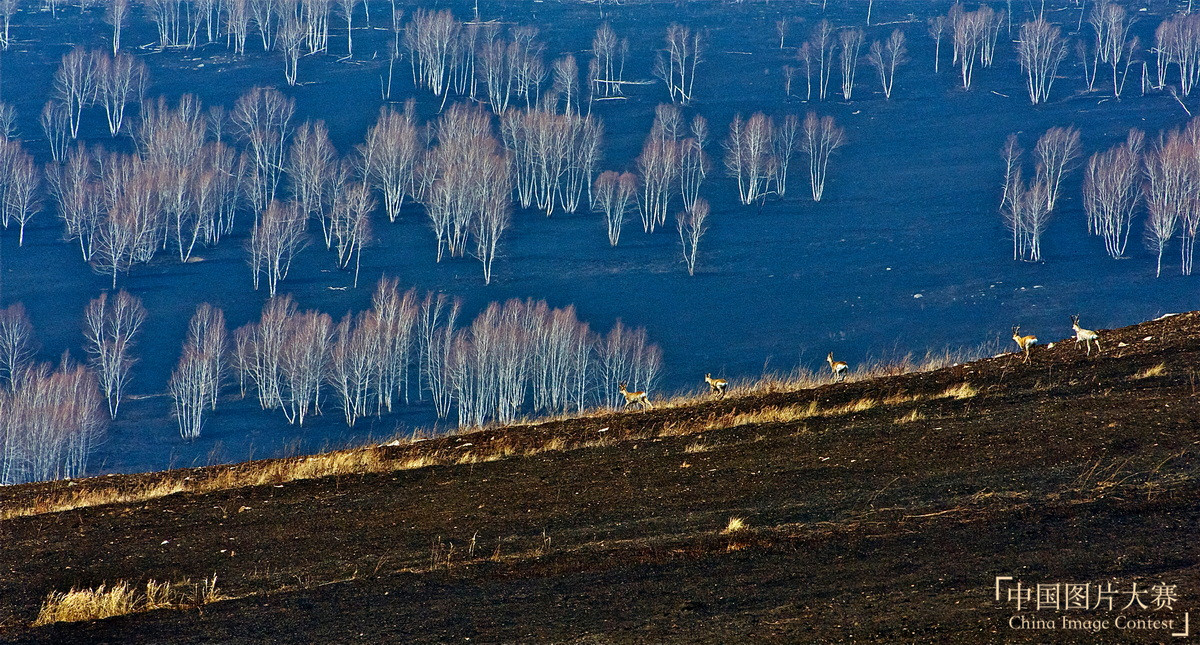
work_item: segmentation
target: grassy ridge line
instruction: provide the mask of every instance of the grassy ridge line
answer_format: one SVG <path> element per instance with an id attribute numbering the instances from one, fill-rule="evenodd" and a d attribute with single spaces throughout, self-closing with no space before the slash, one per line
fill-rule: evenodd
<path id="1" fill-rule="evenodd" d="M 656 404 L 654 410 L 693 411 L 688 422 L 655 422 L 655 414 L 631 416 L 606 409 L 582 415 L 549 417 L 493 429 L 467 429 L 438 437 L 415 436 L 394 441 L 386 445 L 328 452 L 306 457 L 252 461 L 228 467 L 210 467 L 163 473 L 148 477 L 119 477 L 117 484 L 100 477 L 68 483 L 40 484 L 54 488 L 27 500 L 12 500 L 0 509 L 0 520 L 112 504 L 137 503 L 177 493 L 202 493 L 252 486 L 275 485 L 303 479 L 407 470 L 429 466 L 478 463 L 545 452 L 608 445 L 616 441 L 688 434 L 755 423 L 781 422 L 862 412 L 883 405 L 894 405 L 918 401 L 920 396 L 893 395 L 882 402 L 866 396 L 838 406 L 819 410 L 816 399 L 798 406 L 793 404 L 770 405 L 763 402 L 772 395 L 793 395 L 813 391 L 829 383 L 812 372 L 799 372 L 786 377 L 774 375 L 737 387 L 738 394 L 720 400 L 726 405 L 750 404 L 750 411 L 715 414 L 705 409 L 713 397 L 701 395 L 680 395 Z M 867 382 L 886 377 L 933 371 L 957 364 L 965 355 L 946 352 L 928 355 L 919 363 L 907 357 L 893 363 L 875 363 L 860 367 L 842 384 L 831 386 L 832 391 L 846 391 L 846 384 Z M 586 441 L 554 434 L 558 425 L 583 420 L 607 423 L 609 434 Z M 969 383 L 960 383 L 934 398 L 967 398 L 977 393 Z M 549 432 L 531 442 L 512 437 L 526 429 L 541 429 Z"/>

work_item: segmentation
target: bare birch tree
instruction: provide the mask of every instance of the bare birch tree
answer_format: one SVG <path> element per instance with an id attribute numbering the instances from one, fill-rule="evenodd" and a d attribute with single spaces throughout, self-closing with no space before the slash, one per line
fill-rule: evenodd
<path id="1" fill-rule="evenodd" d="M 819 202 L 823 196 L 830 158 L 835 151 L 844 144 L 844 130 L 836 125 L 832 117 L 828 116 L 818 118 L 815 112 L 808 112 L 803 123 L 803 137 L 801 141 L 801 148 L 809 158 L 809 173 L 813 199 Z"/>
<path id="2" fill-rule="evenodd" d="M 1020 64 L 1026 75 L 1026 86 L 1031 101 L 1034 105 L 1047 101 L 1060 64 L 1066 55 L 1066 40 L 1061 37 L 1059 28 L 1041 18 L 1022 24 L 1017 48 Z"/>
<path id="3" fill-rule="evenodd" d="M 37 347 L 32 324 L 22 303 L 16 303 L 5 308 L 0 308 L 0 380 L 11 392 L 23 381 L 26 371 L 31 368 Z"/>
<path id="4" fill-rule="evenodd" d="M 91 301 L 85 311 L 84 335 L 91 364 L 96 373 L 102 392 L 107 400 L 109 413 L 112 418 L 116 417 L 130 378 L 131 367 L 137 360 L 134 354 L 137 338 L 146 317 L 146 311 L 140 299 L 121 289 L 111 300 L 108 293 L 104 293 Z"/>
<path id="5" fill-rule="evenodd" d="M 938 15 L 928 20 L 928 32 L 930 36 L 935 42 L 935 54 L 934 58 L 935 66 L 935 74 L 939 72 L 940 60 L 940 47 L 943 36 L 946 30 L 947 17 Z"/>
<path id="6" fill-rule="evenodd" d="M 104 22 L 112 26 L 112 51 L 114 55 L 120 50 L 122 32 L 125 25 L 127 23 L 130 9 L 130 0 L 109 0 L 104 16 Z"/>
<path id="7" fill-rule="evenodd" d="M 267 202 L 275 198 L 282 175 L 295 102 L 275 89 L 256 87 L 248 91 L 237 100 L 230 118 L 238 134 L 246 143 L 257 175 L 261 180 L 252 200 L 257 211 L 265 208 Z"/>
<path id="8" fill-rule="evenodd" d="M 845 100 L 850 100 L 852 96 L 858 64 L 858 60 L 864 38 L 863 30 L 856 28 L 850 28 L 839 31 L 839 55 L 842 85 L 842 95 Z"/>
<path id="9" fill-rule="evenodd" d="M 686 105 L 694 98 L 694 83 L 697 66 L 702 62 L 705 49 L 705 36 L 700 32 L 672 22 L 668 27 L 665 39 L 666 46 L 655 59 L 654 74 L 666 84 L 671 101 Z"/>
<path id="10" fill-rule="evenodd" d="M 906 56 L 907 52 L 904 32 L 895 28 L 885 43 L 874 41 L 868 54 L 868 61 L 878 72 L 885 98 L 890 100 L 895 78 L 896 69 L 907 61 Z"/>
<path id="11" fill-rule="evenodd" d="M 1039 139 L 1035 149 L 1037 160 L 1037 178 L 1040 183 L 1044 184 L 1048 210 L 1053 210 L 1057 202 L 1063 177 L 1073 166 L 1080 153 L 1080 133 L 1077 128 L 1069 127 L 1052 127 Z"/>
<path id="12" fill-rule="evenodd" d="M 609 243 L 612 247 L 618 244 L 622 228 L 630 208 L 636 201 L 637 191 L 637 177 L 631 173 L 618 173 L 614 171 L 605 171 L 597 177 L 593 191 L 593 209 L 604 214 Z"/>
<path id="13" fill-rule="evenodd" d="M 1140 193 L 1139 187 L 1143 174 L 1140 156 L 1144 138 L 1142 131 L 1132 130 L 1125 142 L 1101 153 L 1093 154 L 1086 167 L 1083 186 L 1084 206 L 1088 216 L 1088 229 L 1090 233 L 1100 236 L 1105 240 L 1106 250 L 1111 257 L 1119 259 L 1124 256 L 1133 217 Z"/>
<path id="14" fill-rule="evenodd" d="M 628 39 L 619 39 L 608 23 L 604 23 L 597 29 L 593 42 L 594 61 L 590 75 L 593 87 L 592 95 L 598 98 L 611 98 L 623 96 L 624 71 L 629 49 Z"/>
<path id="15" fill-rule="evenodd" d="M 97 73 L 97 57 L 94 52 L 90 52 L 80 47 L 76 47 L 62 57 L 61 63 L 54 76 L 54 96 L 66 107 L 69 120 L 71 138 L 77 138 L 83 110 L 93 104 L 96 96 L 98 78 Z"/>
<path id="16" fill-rule="evenodd" d="M 833 26 L 828 20 L 822 19 L 814 28 L 809 41 L 811 55 L 817 59 L 818 75 L 817 84 L 819 100 L 824 101 L 827 95 L 828 85 L 833 72 L 833 58 L 836 47 L 835 32 Z"/>
<path id="17" fill-rule="evenodd" d="M 707 230 L 707 220 L 710 210 L 708 202 L 701 198 L 696 201 L 692 209 L 679 212 L 677 216 L 677 230 L 679 234 L 683 255 L 683 260 L 687 268 L 689 276 L 694 275 L 698 246 L 700 239 Z"/>
<path id="18" fill-rule="evenodd" d="M 123 124 L 126 107 L 129 103 L 136 101 L 143 93 L 147 78 L 146 66 L 141 60 L 127 53 L 121 52 L 110 58 L 106 55 L 97 56 L 98 63 L 97 98 L 105 109 L 110 135 L 115 136 L 120 132 Z"/>
<path id="19" fill-rule="evenodd" d="M 273 199 L 256 221 L 248 244 L 249 262 L 253 271 L 253 284 L 256 291 L 259 287 L 261 277 L 265 277 L 270 297 L 276 296 L 278 283 L 287 276 L 293 259 L 308 243 L 306 231 L 307 219 L 294 202 L 281 203 Z"/>
<path id="20" fill-rule="evenodd" d="M 741 202 L 747 205 L 764 198 L 771 190 L 771 180 L 775 176 L 778 162 L 775 156 L 775 125 L 773 119 L 760 112 L 755 114 L 743 122 L 740 115 L 736 115 L 730 126 L 730 132 L 726 142 L 725 164 L 730 174 L 736 178 Z"/>

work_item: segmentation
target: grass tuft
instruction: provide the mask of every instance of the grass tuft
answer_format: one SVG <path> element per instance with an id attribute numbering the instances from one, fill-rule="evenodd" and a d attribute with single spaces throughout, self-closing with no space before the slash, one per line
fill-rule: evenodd
<path id="1" fill-rule="evenodd" d="M 915 408 L 907 414 L 896 419 L 895 423 L 900 424 L 905 424 L 924 419 L 925 417 L 919 410 Z"/>
<path id="2" fill-rule="evenodd" d="M 744 519 L 739 517 L 731 517 L 726 527 L 723 532 L 725 534 L 732 534 L 744 530 L 748 527 Z"/>
<path id="3" fill-rule="evenodd" d="M 181 609 L 194 607 L 226 599 L 217 589 L 215 575 L 210 579 L 206 579 L 196 584 L 186 580 L 180 583 L 147 581 L 144 592 L 126 582 L 120 582 L 111 586 L 102 584 L 94 589 L 72 589 L 67 592 L 51 592 L 43 602 L 33 626 L 37 627 L 59 622 L 74 622 L 100 619 L 151 610 L 169 608 Z"/>
<path id="4" fill-rule="evenodd" d="M 1166 372 L 1166 367 L 1165 363 L 1160 363 L 1156 365 L 1145 369 L 1131 376 L 1133 380 L 1138 380 L 1160 376 Z"/>
<path id="5" fill-rule="evenodd" d="M 941 393 L 939 398 L 965 399 L 974 397 L 978 394 L 978 390 L 969 383 L 965 382 L 950 387 Z"/>

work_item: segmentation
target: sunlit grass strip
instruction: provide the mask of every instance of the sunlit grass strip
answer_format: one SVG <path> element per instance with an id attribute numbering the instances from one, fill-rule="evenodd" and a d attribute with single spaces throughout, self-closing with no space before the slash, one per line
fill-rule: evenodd
<path id="1" fill-rule="evenodd" d="M 214 474 L 168 475 L 156 481 L 140 485 L 87 487 L 47 495 L 27 504 L 0 509 L 0 520 L 110 504 L 137 503 L 178 493 L 202 493 L 243 487 L 280 484 L 303 479 L 418 469 L 426 466 L 481 463 L 522 455 L 530 456 L 545 452 L 607 446 L 618 440 L 634 440 L 655 436 L 677 436 L 750 424 L 789 423 L 815 417 L 827 417 L 867 411 L 881 404 L 876 398 L 863 398 L 841 406 L 820 410 L 816 401 L 792 406 L 775 406 L 687 423 L 670 422 L 641 434 L 575 440 L 552 436 L 537 446 L 518 448 L 502 437 L 468 452 L 453 448 L 423 451 L 417 449 L 394 460 L 375 447 L 324 453 L 302 458 L 271 460 L 231 466 Z M 766 375 L 761 380 L 731 388 L 730 399 L 782 392 L 794 393 L 830 384 L 828 379 L 811 372 L 801 370 L 786 377 Z M 967 354 L 947 353 L 927 355 L 925 361 L 914 362 L 909 355 L 895 363 L 877 363 L 858 369 L 851 377 L 851 381 L 931 370 L 964 361 Z M 711 395 L 692 393 L 654 403 L 656 409 L 684 407 L 714 400 Z M 607 408 L 576 415 L 561 415 L 515 424 L 521 426 L 577 419 L 597 418 L 617 412 Z M 968 398 L 978 392 L 966 382 L 946 390 L 938 398 Z M 897 394 L 883 399 L 883 406 L 921 400 L 924 396 Z M 409 440 L 410 445 L 431 437 L 416 435 Z M 463 428 L 450 434 L 465 434 L 478 428 Z"/>
<path id="2" fill-rule="evenodd" d="M 186 580 L 180 583 L 147 581 L 143 592 L 125 581 L 109 586 L 103 584 L 94 589 L 72 589 L 67 592 L 51 592 L 43 602 L 33 626 L 41 626 L 59 622 L 73 622 L 93 620 L 157 609 L 170 608 L 181 609 L 195 607 L 225 599 L 216 586 L 216 575 L 197 584 Z"/>

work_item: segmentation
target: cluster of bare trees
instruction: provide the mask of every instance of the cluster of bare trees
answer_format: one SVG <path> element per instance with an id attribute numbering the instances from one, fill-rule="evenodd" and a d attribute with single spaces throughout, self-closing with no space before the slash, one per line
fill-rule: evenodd
<path id="1" fill-rule="evenodd" d="M 449 10 L 433 11 L 421 8 L 415 11 L 412 19 L 405 30 L 404 43 L 409 52 L 414 84 L 425 85 L 436 96 L 443 96 L 452 89 L 461 95 L 474 95 L 474 86 L 479 26 L 474 23 L 465 25 L 457 20 Z M 535 59 L 541 65 L 538 82 L 545 77 L 545 68 L 539 52 Z M 532 46 L 532 34 L 529 40 Z"/>
<path id="2" fill-rule="evenodd" d="M 745 120 L 738 114 L 731 123 L 725 145 L 725 165 L 730 175 L 736 179 L 741 202 L 747 205 L 763 199 L 770 194 L 785 195 L 791 160 L 802 145 L 800 119 L 795 115 L 787 115 L 777 124 L 775 119 L 760 112 Z"/>
<path id="3" fill-rule="evenodd" d="M 1083 186 L 1084 206 L 1088 216 L 1088 232 L 1103 237 L 1108 254 L 1115 259 L 1124 257 L 1133 218 L 1140 194 L 1139 186 L 1143 177 L 1141 156 L 1144 143 L 1144 134 L 1138 130 L 1131 130 L 1126 141 L 1107 150 L 1093 154 L 1086 165 Z"/>
<path id="4" fill-rule="evenodd" d="M 827 20 L 823 19 L 813 27 L 809 38 L 797 48 L 796 55 L 799 67 L 784 66 L 785 95 L 793 96 L 792 86 L 798 73 L 803 71 L 805 83 L 805 101 L 812 101 L 815 85 L 818 100 L 825 100 L 835 68 L 840 72 L 842 97 L 847 100 L 852 99 L 862 46 L 865 42 L 865 34 L 861 28 L 850 27 L 839 30 Z M 885 41 L 872 41 L 867 54 L 867 62 L 878 74 L 885 97 L 889 99 L 893 89 L 896 70 L 907 61 L 907 49 L 905 33 L 896 28 Z M 786 29 L 780 26 L 781 46 Z"/>
<path id="5" fill-rule="evenodd" d="M 203 44 L 218 42 L 223 39 L 237 54 L 244 54 L 248 38 L 255 32 L 264 51 L 278 50 L 284 53 L 289 69 L 289 84 L 294 83 L 295 62 L 301 54 L 328 51 L 332 17 L 335 13 L 345 24 L 347 57 L 353 55 L 354 16 L 360 6 L 369 14 L 369 6 L 361 0 L 199 0 L 188 2 L 181 0 L 149 0 L 144 3 L 146 15 L 157 27 L 157 45 L 159 49 L 174 48 L 194 49 Z M 104 22 L 112 26 L 113 52 L 120 48 L 122 31 L 129 20 L 130 0 L 109 0 Z"/>
<path id="6" fill-rule="evenodd" d="M 473 253 L 482 263 L 486 283 L 490 283 L 492 265 L 497 252 L 499 239 L 510 223 L 514 185 L 512 162 L 494 136 L 491 116 L 481 109 L 456 104 L 445 111 L 435 125 L 436 143 L 425 155 L 420 171 L 420 189 L 417 196 L 424 205 L 436 238 L 438 262 L 446 251 L 453 257 L 463 257 L 470 249 L 470 243 L 474 243 Z"/>
<path id="7" fill-rule="evenodd" d="M 86 474 L 88 457 L 95 445 L 101 440 L 108 425 L 108 418 L 103 412 L 95 374 L 65 357 L 57 369 L 47 364 L 26 367 L 17 379 L 0 388 L 0 484 L 6 485 L 45 480 L 80 477 Z"/>
<path id="8" fill-rule="evenodd" d="M 200 436 L 203 425 L 203 416 L 206 409 L 215 410 L 226 371 L 227 331 L 223 312 L 205 303 L 199 306 L 189 323 L 188 333 L 180 360 L 169 381 L 169 388 L 181 437 L 190 440 Z"/>
<path id="9" fill-rule="evenodd" d="M 48 187 L 64 225 L 66 238 L 78 241 L 83 258 L 99 272 L 111 275 L 114 287 L 118 275 L 138 263 L 149 261 L 158 250 L 174 245 L 181 260 L 187 260 L 199 244 L 213 244 L 231 230 L 242 192 L 241 184 L 251 173 L 242 172 L 249 163 L 223 142 L 208 139 L 208 120 L 195 97 L 186 94 L 173 109 L 162 100 L 145 103 L 134 139 L 141 153 L 106 152 L 98 147 L 89 149 L 81 144 L 70 150 L 62 164 L 52 163 L 46 169 Z"/>
<path id="10" fill-rule="evenodd" d="M 806 100 L 812 100 L 813 71 L 815 67 L 816 77 L 817 95 L 820 100 L 826 100 L 829 82 L 833 72 L 833 61 L 836 48 L 835 27 L 827 20 L 823 19 L 814 26 L 809 39 L 798 48 L 797 55 L 804 67 L 806 83 Z"/>
<path id="11" fill-rule="evenodd" d="M 1187 97 L 1200 78 L 1200 14 L 1181 13 L 1166 19 L 1156 28 L 1156 57 L 1157 85 L 1160 90 L 1167 85 L 1169 70 L 1174 65 L 1179 80 L 1180 92 Z"/>
<path id="12" fill-rule="evenodd" d="M 146 317 L 146 311 L 140 299 L 121 289 L 111 299 L 106 292 L 90 302 L 85 311 L 84 335 L 86 340 L 85 348 L 102 392 L 107 402 L 109 414 L 115 419 L 130 379 L 132 366 L 137 360 L 134 351 L 139 333 Z"/>
<path id="13" fill-rule="evenodd" d="M 1129 34 L 1131 23 L 1126 17 L 1126 10 L 1119 4 L 1106 0 L 1102 0 L 1093 5 L 1088 17 L 1094 36 L 1090 54 L 1086 41 L 1081 39 L 1077 46 L 1088 91 L 1093 90 L 1098 70 L 1102 63 L 1107 64 L 1111 71 L 1113 94 L 1116 99 L 1120 97 L 1130 68 L 1136 61 L 1136 56 L 1139 49 L 1139 39 Z M 1175 34 L 1169 26 L 1165 37 L 1170 41 Z M 1166 70 L 1161 70 L 1159 77 L 1161 81 Z M 1165 54 L 1160 49 L 1160 57 Z"/>
<path id="14" fill-rule="evenodd" d="M 578 320 L 573 307 L 553 309 L 543 302 L 511 300 L 501 305 L 493 302 L 468 326 L 455 334 L 447 367 L 460 425 L 469 426 L 513 422 L 521 412 L 552 413 L 583 410 L 594 405 L 616 405 L 612 395 L 622 379 L 647 389 L 656 384 L 661 368 L 661 351 L 647 342 L 644 330 L 630 330 L 618 322 L 607 336 L 593 335 L 587 324 Z"/>
<path id="15" fill-rule="evenodd" d="M 1156 256 L 1156 276 L 1161 276 L 1164 252 L 1174 238 L 1179 239 L 1181 273 L 1188 276 L 1192 273 L 1195 242 L 1200 230 L 1200 134 L 1200 119 L 1194 119 L 1184 128 L 1163 133 L 1156 145 L 1146 146 L 1144 132 L 1131 129 L 1124 141 L 1090 156 L 1084 170 L 1082 193 L 1088 233 L 1103 238 L 1107 255 L 1117 259 L 1124 258 L 1140 202 L 1145 202 L 1144 238 L 1146 245 Z M 1026 183 L 1022 178 L 1022 153 L 1016 135 L 1010 135 L 1002 152 L 1006 165 L 1005 184 L 1001 211 L 1012 234 L 1014 259 L 1037 261 L 1041 260 L 1040 238 L 1056 205 L 1064 175 L 1070 171 L 1079 155 L 1079 131 L 1069 128 L 1050 128 L 1040 139 L 1034 151 L 1036 165 L 1035 176 Z"/>
<path id="16" fill-rule="evenodd" d="M 85 109 L 97 105 L 104 109 L 110 135 L 115 136 L 121 131 L 127 104 L 141 102 L 148 78 L 145 64 L 138 58 L 122 51 L 111 55 L 103 50 L 88 50 L 78 47 L 64 55 L 54 77 L 52 102 L 47 104 L 42 121 L 56 161 L 60 160 L 66 139 L 76 139 Z"/>
<path id="17" fill-rule="evenodd" d="M 344 158 L 338 155 L 322 122 L 307 122 L 293 128 L 294 102 L 275 89 L 254 87 L 239 98 L 228 115 L 220 106 L 204 110 L 194 96 L 186 95 L 173 107 L 161 99 L 144 103 L 133 136 L 135 153 L 106 152 L 98 147 L 69 146 L 69 117 L 62 109 L 51 112 L 64 118 L 61 161 L 46 167 L 47 183 L 65 227 L 65 238 L 78 241 L 83 258 L 113 281 L 137 263 L 148 262 L 159 250 L 174 247 L 185 262 L 199 246 L 215 244 L 233 229 L 236 213 L 247 209 L 255 219 L 246 250 L 256 290 L 263 282 L 273 296 L 295 257 L 308 242 L 308 219 L 318 219 L 327 248 L 335 251 L 339 268 L 353 270 L 356 286 L 363 249 L 373 241 L 371 216 L 380 202 L 389 219 L 396 220 L 408 198 L 424 205 L 437 239 L 438 257 L 473 255 L 480 260 L 488 283 L 500 238 L 510 223 L 513 200 L 546 211 L 576 211 L 586 191 L 590 192 L 603 131 L 599 119 L 580 113 L 573 98 L 566 113 L 558 114 L 555 100 L 530 109 L 509 108 L 501 120 L 504 146 L 495 137 L 492 117 L 482 110 L 453 105 L 426 131 L 414 119 L 411 101 L 402 112 L 386 106 L 360 146 Z M 24 224 L 40 209 L 37 170 L 16 142 L 0 138 L 0 164 L 8 171 L 0 182 L 0 221 Z M 241 152 L 224 141 L 236 137 L 244 145 Z"/>
<path id="18" fill-rule="evenodd" d="M 703 60 L 707 39 L 705 33 L 672 22 L 668 27 L 665 37 L 665 46 L 656 57 L 653 70 L 655 76 L 663 81 L 673 102 L 688 105 L 694 96 L 694 81 L 698 66 Z"/>
<path id="19" fill-rule="evenodd" d="M 1197 197 L 1200 192 L 1200 164 L 1197 160 L 1197 152 L 1200 148 L 1200 122 L 1193 119 L 1183 131 L 1173 130 L 1161 137 L 1158 145 L 1148 150 L 1145 155 L 1146 180 L 1144 189 L 1147 211 L 1145 230 L 1147 244 L 1157 255 L 1157 275 L 1161 275 L 1162 259 L 1165 247 L 1177 234 L 1180 240 L 1181 262 L 1181 274 L 1191 275 L 1193 254 L 1197 234 L 1200 230 L 1200 209 Z"/>
<path id="20" fill-rule="evenodd" d="M 259 321 L 235 330 L 230 357 L 243 397 L 253 388 L 263 409 L 281 409 L 290 423 L 302 424 L 307 416 L 321 413 L 323 402 L 333 398 L 350 426 L 364 416 L 391 412 L 396 401 L 428 400 L 442 419 L 456 409 L 460 425 L 471 426 L 513 421 L 522 412 L 553 413 L 615 403 L 611 396 L 620 380 L 648 387 L 655 383 L 661 370 L 661 350 L 647 342 L 644 330 L 630 330 L 618 322 L 607 336 L 596 336 L 576 316 L 573 308 L 553 309 L 543 302 L 513 300 L 501 305 L 493 302 L 468 327 L 457 327 L 461 304 L 439 293 L 419 298 L 415 290 L 399 292 L 396 280 L 383 278 L 376 288 L 372 308 L 334 323 L 328 315 L 313 311 L 300 312 L 288 295 L 269 300 Z M 172 388 L 178 382 L 177 409 L 193 410 L 197 433 L 200 409 L 214 402 L 220 386 L 220 359 L 212 359 L 204 369 L 195 318 Z M 207 343 L 215 353 L 223 339 Z M 181 433 L 185 416 L 180 414 Z"/>
<path id="21" fill-rule="evenodd" d="M 414 84 L 426 87 L 446 102 L 450 93 L 473 99 L 486 99 L 495 114 L 502 114 L 521 102 L 527 111 L 538 108 L 552 113 L 561 101 L 567 114 L 591 111 L 582 109 L 584 86 L 588 94 L 588 101 L 622 96 L 629 45 L 627 40 L 618 38 L 609 25 L 601 25 L 594 38 L 593 55 L 588 67 L 586 83 L 581 84 L 579 62 L 570 53 L 547 63 L 544 44 L 538 40 L 538 28 L 529 26 L 513 26 L 505 35 L 496 23 L 459 22 L 449 10 L 433 11 L 418 9 L 404 30 L 404 45 L 408 52 Z M 682 76 L 685 88 L 671 91 L 674 98 L 680 92 L 691 92 L 691 77 L 699 61 L 692 50 L 701 42 L 690 37 L 678 55 L 687 57 L 687 67 L 682 70 L 672 68 L 669 78 L 674 82 Z M 548 78 L 550 88 L 543 87 Z"/>
<path id="22" fill-rule="evenodd" d="M 282 202 L 272 199 L 256 219 L 247 247 L 249 254 L 248 261 L 252 269 L 253 285 L 257 291 L 263 278 L 271 297 L 275 296 L 279 282 L 287 276 L 294 258 L 309 242 L 307 231 L 307 218 L 295 201 Z"/>
<path id="23" fill-rule="evenodd" d="M 608 23 L 604 23 L 597 29 L 593 41 L 593 57 L 589 65 L 588 77 L 591 95 L 599 99 L 610 98 L 623 96 L 624 73 L 629 51 L 629 40 L 624 38 L 619 39 Z"/>
<path id="24" fill-rule="evenodd" d="M 1061 35 L 1061 29 L 1040 18 L 1023 24 L 1020 29 L 1020 37 L 1016 47 L 1021 68 L 1026 73 L 1026 86 L 1031 101 L 1034 105 L 1047 101 L 1059 66 L 1066 56 L 1066 40 Z"/>
<path id="25" fill-rule="evenodd" d="M 1026 183 L 1022 176 L 1023 152 L 1015 135 L 1010 135 L 1002 151 L 1006 166 L 1004 189 L 1001 201 L 1001 212 L 1012 235 L 1014 259 L 1036 262 L 1042 260 L 1040 242 L 1057 201 L 1063 177 L 1080 154 L 1079 131 L 1072 127 L 1055 127 L 1049 129 L 1038 141 L 1035 149 L 1036 165 L 1035 176 Z"/>
<path id="26" fill-rule="evenodd" d="M 494 28 L 486 28 L 477 58 L 477 75 L 484 88 L 493 111 L 499 115 L 510 108 L 515 101 L 522 100 L 527 109 L 539 104 L 542 84 L 550 72 L 545 62 L 545 46 L 538 41 L 536 28 L 522 26 L 512 29 L 508 39 L 502 38 Z M 557 83 L 567 89 L 575 89 L 578 82 L 578 69 L 572 69 L 575 59 L 565 57 L 557 62 L 554 70 Z"/>
<path id="27" fill-rule="evenodd" d="M 14 223 L 19 227 L 19 245 L 23 245 L 25 228 L 31 219 L 41 211 L 41 175 L 30 154 L 26 152 L 18 141 L 0 136 L 0 226 L 7 228 Z"/>
<path id="28" fill-rule="evenodd" d="M 947 32 L 953 43 L 953 63 L 959 65 L 963 89 L 970 89 L 976 66 L 986 68 L 992 65 L 999 35 L 1005 24 L 1006 14 L 1003 10 L 997 11 L 984 4 L 974 11 L 967 11 L 960 2 L 956 2 L 946 16 L 936 17 L 930 21 L 929 33 L 935 40 L 935 70 L 939 65 L 941 39 Z"/>
<path id="29" fill-rule="evenodd" d="M 590 188 L 599 157 L 603 127 L 596 117 L 572 112 L 557 114 L 551 109 L 510 109 L 500 114 L 500 132 L 511 163 L 517 201 L 524 208 L 535 207 L 549 216 L 559 209 L 570 214 L 577 211 L 585 190 Z"/>

